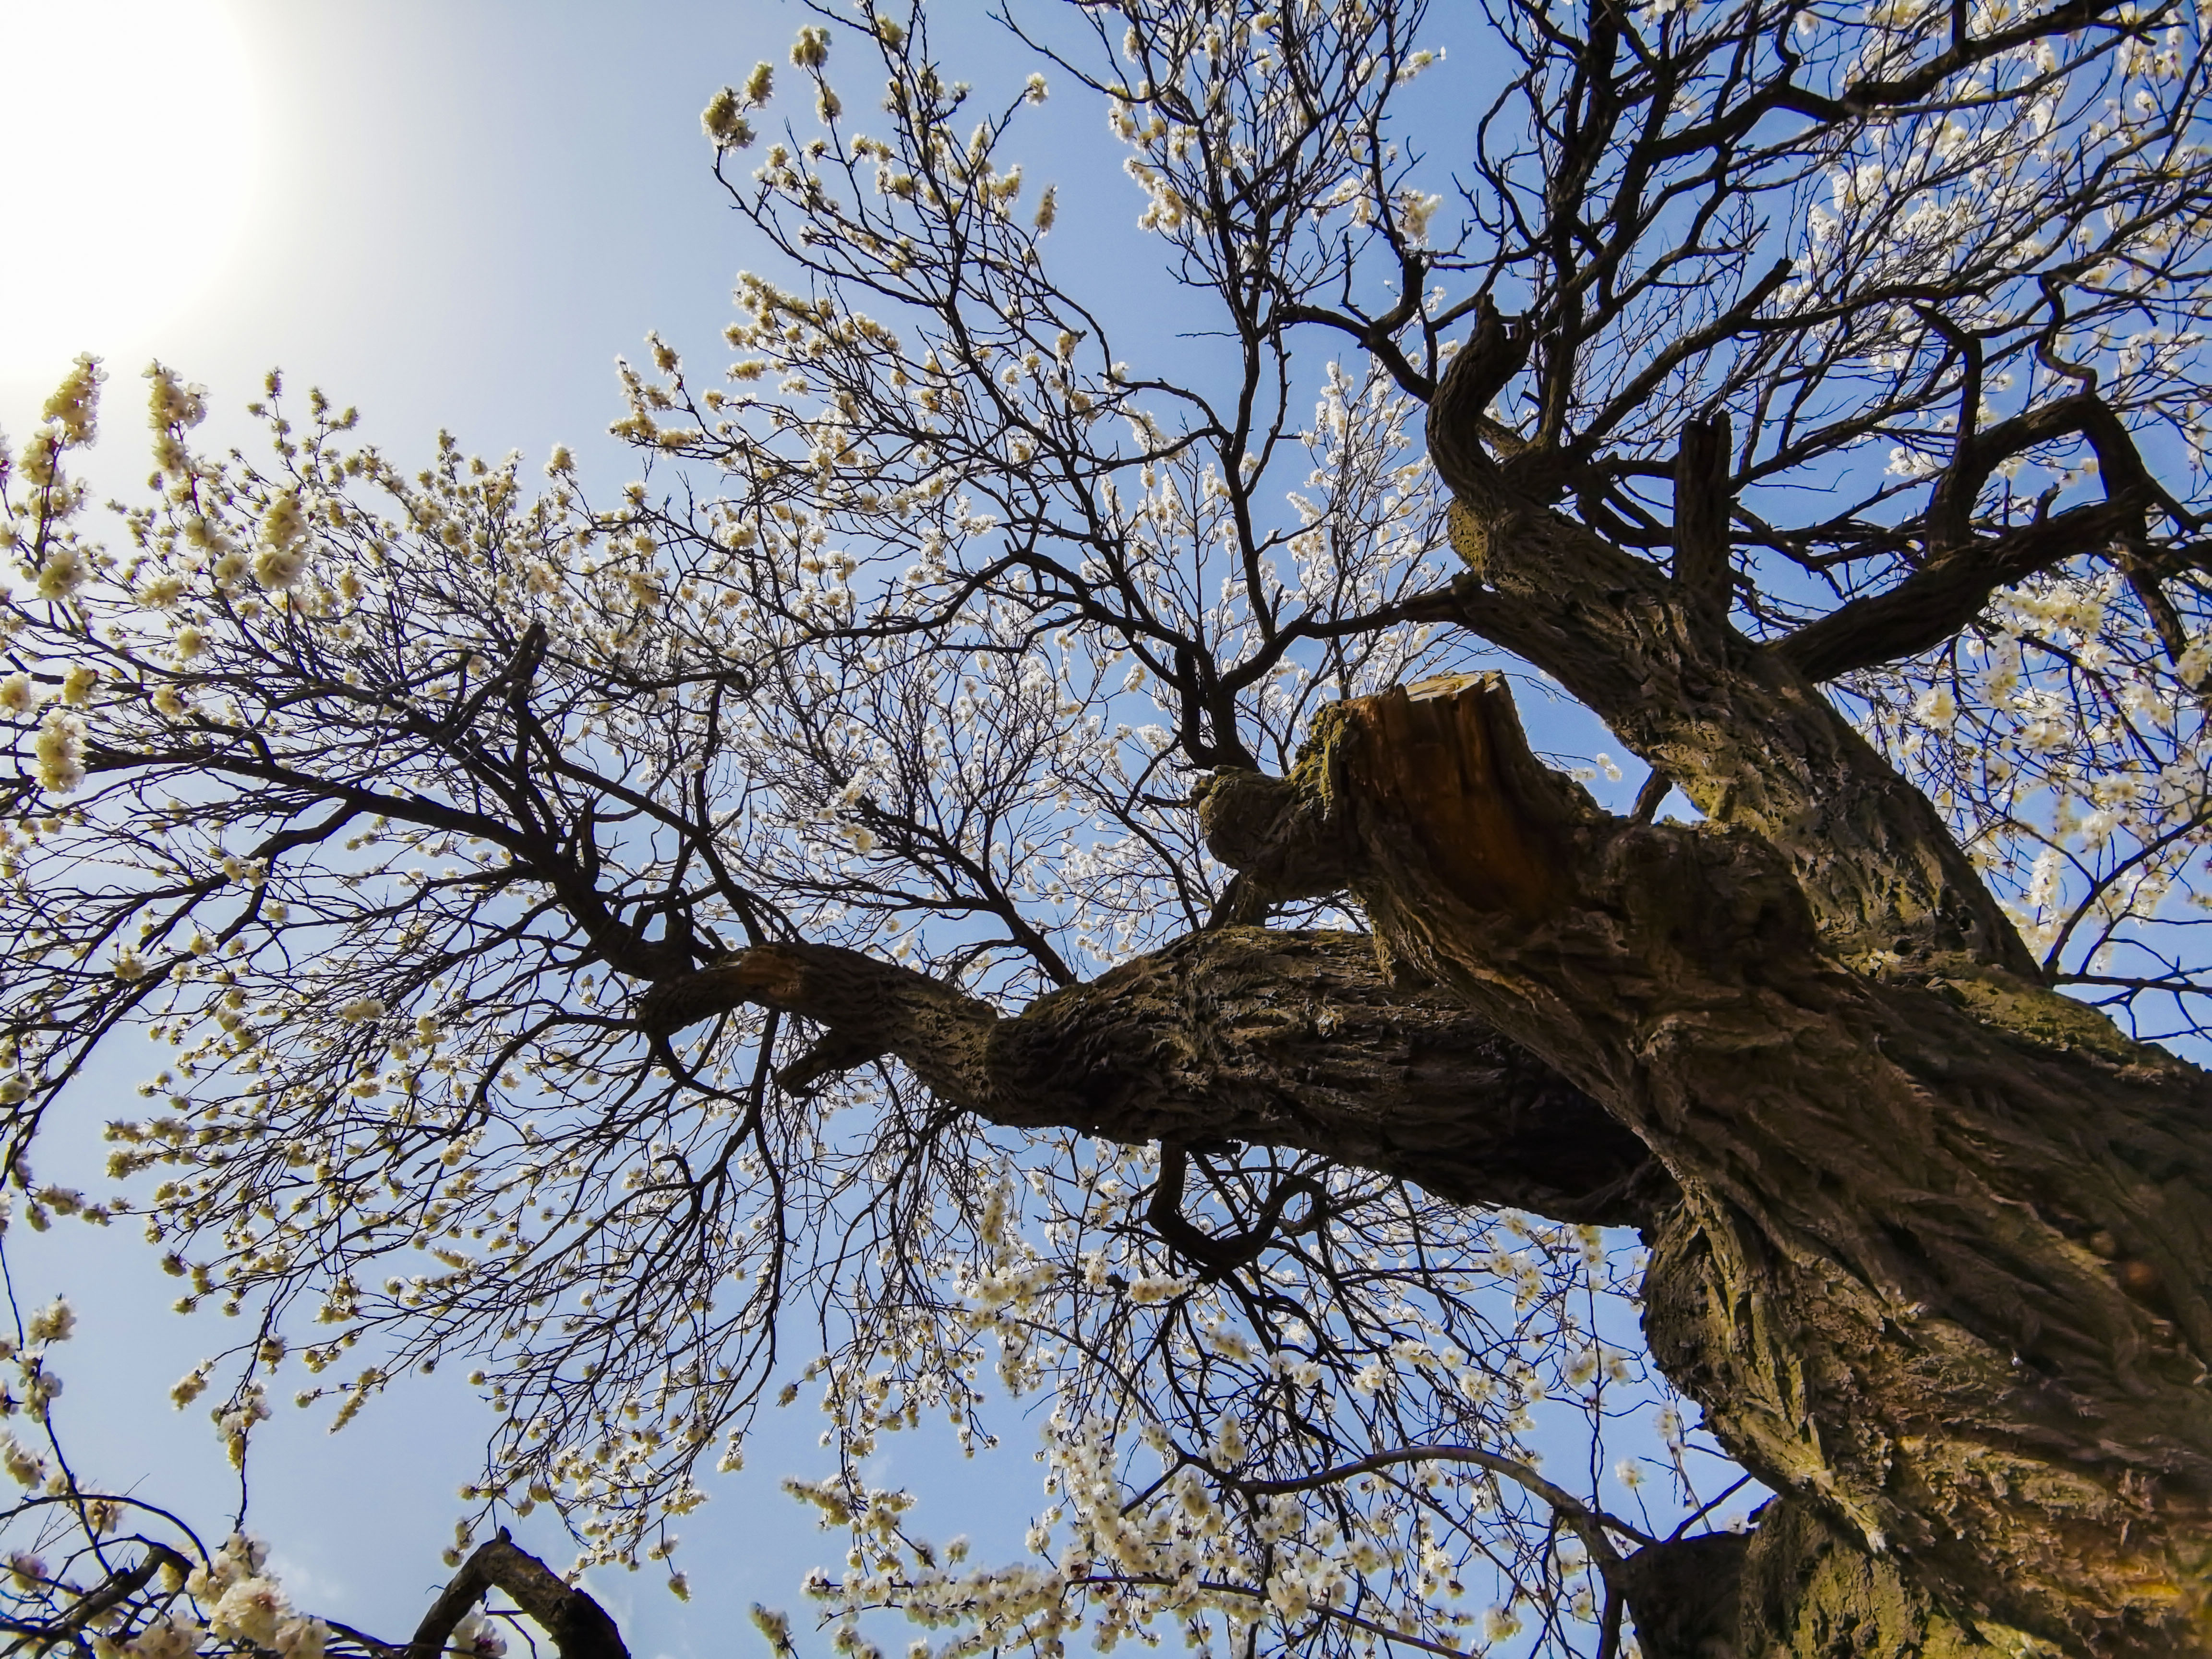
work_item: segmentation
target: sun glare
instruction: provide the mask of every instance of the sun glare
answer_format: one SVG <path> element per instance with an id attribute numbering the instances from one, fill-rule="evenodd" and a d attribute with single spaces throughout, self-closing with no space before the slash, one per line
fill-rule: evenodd
<path id="1" fill-rule="evenodd" d="M 89 349 L 128 371 L 163 345 L 162 332 L 216 282 L 234 254 L 254 182 L 256 145 L 252 77 L 234 21 L 220 0 L 0 0 L 0 155 L 7 159 L 9 234 L 0 244 L 0 381 L 57 380 L 76 353 Z"/>

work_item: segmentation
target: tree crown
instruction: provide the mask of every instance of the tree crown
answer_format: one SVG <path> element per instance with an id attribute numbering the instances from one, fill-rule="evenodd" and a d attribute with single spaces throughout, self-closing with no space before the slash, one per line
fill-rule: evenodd
<path id="1" fill-rule="evenodd" d="M 984 1645 L 1184 1620 L 1304 1651 L 1473 1640 L 1454 1595 L 1481 1574 L 1492 1642 L 1613 1643 L 1624 1557 L 1668 1527 L 1536 1472 L 1535 1439 L 1656 1397 L 1656 1461 L 1690 1512 L 1726 1485 L 1627 1336 L 1637 1261 L 1600 1228 L 1646 1218 L 1656 1170 L 1569 1084 L 1529 1070 L 1526 1097 L 1588 1136 L 1512 1172 L 1223 1102 L 1219 1056 L 1286 1052 L 1271 1005 L 1356 1021 L 1386 1000 L 1341 879 L 1266 819 L 1238 854 L 1239 801 L 1297 769 L 1335 704 L 1497 665 L 1550 676 L 1652 767 L 1642 816 L 1669 789 L 1791 860 L 1825 949 L 1872 975 L 1965 957 L 2088 995 L 2152 1036 L 2197 1033 L 2203 982 L 2191 928 L 2203 823 L 2203 61 L 2194 15 L 2175 6 L 1490 5 L 1482 64 L 1437 63 L 1419 4 L 1131 4 L 1007 16 L 1039 71 L 995 102 L 949 77 L 921 12 L 828 15 L 704 111 L 718 172 L 775 273 L 741 277 L 728 374 L 704 389 L 666 343 L 623 376 L 640 482 L 595 501 L 563 452 L 539 484 L 447 445 L 416 475 L 350 439 L 351 414 L 268 387 L 266 459 L 196 450 L 204 393 L 151 368 L 152 492 L 103 540 L 69 460 L 94 438 L 100 370 L 82 362 L 3 483 L 18 583 L 0 605 L 13 780 L 0 823 L 12 1176 L 28 1215 L 139 1216 L 189 1294 L 249 1317 L 222 1419 L 242 1447 L 280 1367 L 348 1415 L 406 1370 L 468 1355 L 498 1414 L 478 1520 L 557 1504 L 598 1562 L 661 1551 L 707 1458 L 730 1468 L 795 1341 L 832 1405 L 842 1473 L 802 1492 L 854 1539 L 832 1606 L 908 1605 Z M 938 1413 L 983 1439 L 984 1367 L 1054 1401 L 1039 1564 L 956 1571 L 860 1474 L 879 1435 Z M 1071 94 L 1099 100 L 1198 344 L 1125 362 L 1112 292 L 1053 258 L 1061 216 L 1120 210 L 1024 186 L 1024 117 Z M 1702 726 L 1638 628 L 1662 615 L 1685 657 L 1826 688 L 1901 779 L 1878 878 L 1839 825 L 1862 809 L 1760 732 Z M 33 1176 L 40 1118 L 101 1047 L 137 1029 L 173 1048 L 144 1118 L 111 1126 L 118 1193 L 87 1198 Z M 1141 1012 L 1203 1000 L 1214 1048 L 1129 1060 L 1152 1094 L 1107 1097 L 1105 1049 L 1043 1050 L 1115 997 Z M 1524 1073 L 1442 998 L 1375 1025 L 1507 1096 Z M 1563 632 L 1505 545 L 1540 517 L 1581 536 L 1591 599 Z M 1480 87 L 1471 138 L 1401 114 L 1419 75 Z"/>

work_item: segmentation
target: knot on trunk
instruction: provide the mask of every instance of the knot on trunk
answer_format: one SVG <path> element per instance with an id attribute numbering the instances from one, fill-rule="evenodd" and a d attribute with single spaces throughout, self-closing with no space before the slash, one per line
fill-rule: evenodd
<path id="1" fill-rule="evenodd" d="M 1243 768 L 1219 769 L 1194 791 L 1200 827 L 1213 855 L 1238 873 L 1239 893 L 1224 920 L 1255 923 L 1268 904 L 1340 893 L 1348 886 L 1355 866 L 1352 848 L 1344 843 L 1340 825 L 1327 811 L 1325 793 L 1306 787 L 1297 775 L 1285 779 Z"/>
<path id="2" fill-rule="evenodd" d="M 1445 677 L 1336 705 L 1316 717 L 1313 734 L 1289 777 L 1218 773 L 1200 798 L 1200 821 L 1213 854 L 1271 902 L 1350 890 L 1369 910 L 1394 955 L 1437 981 L 1456 981 L 1446 915 L 1509 927 L 1492 945 L 1518 951 L 1583 915 L 1583 945 L 1648 964 L 1694 957 L 1707 972 L 1733 975 L 1746 954 L 1812 953 L 1815 932 L 1803 894 L 1783 857 L 1753 834 L 1638 823 L 1605 813 L 1578 784 L 1541 763 L 1528 746 L 1502 675 Z"/>

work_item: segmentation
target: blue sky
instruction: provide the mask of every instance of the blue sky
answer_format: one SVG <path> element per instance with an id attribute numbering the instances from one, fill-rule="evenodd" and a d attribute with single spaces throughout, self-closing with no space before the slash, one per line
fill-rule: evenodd
<path id="1" fill-rule="evenodd" d="M 446 425 L 475 448 L 536 452 L 602 430 L 616 408 L 611 360 L 653 327 L 708 344 L 726 313 L 730 278 L 744 258 L 732 216 L 719 207 L 696 110 L 720 80 L 783 48 L 797 13 L 774 4 L 656 4 L 648 10 L 570 3 L 286 4 L 269 0 L 199 0 L 184 7 L 234 40 L 245 73 L 215 83 L 220 94 L 243 88 L 255 137 L 223 176 L 194 170 L 164 177 L 158 131 L 137 141 L 137 188 L 123 200 L 65 199 L 64 221 L 137 216 L 181 193 L 191 222 L 237 225 L 214 246 L 179 240 L 144 251 L 137 290 L 60 346 L 24 324 L 9 292 L 9 334 L 45 349 L 0 347 L 0 416 L 21 433 L 74 349 L 90 345 L 113 363 L 106 458 L 116 461 L 135 422 L 124 382 L 154 352 L 207 385 L 227 411 L 245 402 L 271 364 L 365 410 L 370 432 L 404 453 Z M 119 76 L 105 98 L 97 38 L 76 63 L 52 70 L 81 82 L 89 118 L 138 125 L 136 77 Z M 0 30 L 21 27 L 35 0 L 0 0 Z M 164 120 L 196 121 L 194 88 L 183 85 Z M 50 244 L 97 243 L 63 225 Z M 27 72 L 24 58 L 0 50 L 10 76 Z M 103 0 L 83 0 L 78 15 L 112 9 Z"/>
<path id="2" fill-rule="evenodd" d="M 363 410 L 365 435 L 413 464 L 444 427 L 473 451 L 540 457 L 564 441 L 603 481 L 629 470 L 604 427 L 619 410 L 612 363 L 653 328 L 703 363 L 717 352 L 734 272 L 767 261 L 714 185 L 697 112 L 716 87 L 784 52 L 805 12 L 769 0 L 658 0 L 651 7 L 522 0 L 0 0 L 0 142 L 15 185 L 35 175 L 40 228 L 0 260 L 0 425 L 20 440 L 76 349 L 106 356 L 112 375 L 94 477 L 120 494 L 143 476 L 137 370 L 155 354 L 210 389 L 216 436 L 245 444 L 255 434 L 239 411 L 271 366 Z M 386 1636 L 404 1636 L 447 1574 L 439 1560 L 489 1425 L 456 1376 L 414 1379 L 336 1439 L 289 1409 L 264 1430 L 256 1454 L 252 1514 L 301 1603 Z M 166 1395 L 177 1376 L 232 1334 L 167 1311 L 175 1289 L 129 1229 L 99 1234 L 72 1223 L 9 1239 L 9 1257 L 26 1304 L 65 1290 L 82 1310 L 82 1334 L 59 1361 L 69 1386 L 59 1422 L 78 1466 L 223 1530 L 228 1473 L 201 1409 L 174 1414 Z M 594 1580 L 640 1656 L 755 1650 L 743 1611 L 757 1598 L 799 1610 L 799 1577 L 842 1548 L 774 1486 L 775 1475 L 820 1461 L 810 1398 L 793 1408 L 689 1528 L 682 1555 L 696 1600 L 681 1608 L 650 1571 Z M 1166 339 L 1173 309 L 1147 305 L 1156 259 L 1128 244 L 1138 207 L 1093 105 L 1069 96 L 1036 113 L 1036 180 L 1063 182 L 1060 258 L 1114 265 L 1116 308 L 1136 334 Z M 1031 1434 L 1006 1410 L 1006 1451 L 964 1473 L 947 1438 L 907 1437 L 875 1478 L 921 1489 L 925 1532 L 974 1534 L 981 1558 L 1012 1556 L 1038 1494 Z M 143 1066 L 125 1051 L 88 1083 L 40 1175 L 94 1182 L 100 1121 L 126 1109 Z M 956 70 L 988 86 L 995 58 L 1019 84 L 995 34 L 970 5 L 935 18 Z M 523 1524 L 519 1540 L 565 1564 L 569 1544 L 546 1515 Z"/>
<path id="3" fill-rule="evenodd" d="M 211 391 L 213 434 L 244 444 L 256 434 L 240 411 L 271 366 L 363 410 L 363 434 L 405 461 L 426 459 L 441 426 L 476 452 L 541 456 L 566 441 L 603 479 L 628 472 L 605 425 L 621 411 L 612 362 L 653 328 L 706 361 L 718 349 L 732 278 L 750 253 L 711 173 L 697 112 L 715 88 L 764 57 L 781 60 L 804 13 L 763 0 L 619 7 L 555 0 L 328 4 L 283 0 L 72 0 L 58 22 L 46 0 L 0 0 L 0 137 L 18 183 L 35 167 L 49 179 L 44 236 L 20 239 L 0 266 L 0 426 L 20 441 L 76 349 L 100 353 L 112 372 L 93 475 L 110 491 L 131 493 L 145 471 L 138 369 L 155 354 Z M 490 1424 L 457 1375 L 414 1379 L 337 1437 L 288 1407 L 264 1431 L 252 1462 L 252 1528 L 269 1538 L 295 1600 L 383 1636 L 404 1638 L 448 1573 L 439 1562 Z M 26 1305 L 65 1290 L 82 1313 L 79 1336 L 56 1358 L 68 1388 L 58 1421 L 79 1468 L 177 1508 L 219 1538 L 235 1490 L 202 1406 L 174 1413 L 167 1390 L 198 1358 L 235 1335 L 217 1316 L 171 1314 L 175 1290 L 133 1231 L 63 1224 L 42 1237 L 18 1228 L 7 1253 Z M 823 1462 L 811 1395 L 766 1426 L 746 1475 L 720 1481 L 680 1551 L 695 1599 L 681 1607 L 652 1571 L 594 1577 L 638 1656 L 764 1651 L 743 1620 L 757 1598 L 803 1613 L 800 1577 L 843 1548 L 775 1486 L 775 1476 Z M 910 1437 L 877 1478 L 947 1494 L 936 1534 L 970 1531 L 981 1555 L 1014 1555 L 1037 1490 L 1028 1434 L 1016 1422 L 988 1479 L 963 1476 L 950 1440 Z M 137 1104 L 130 1090 L 149 1066 L 122 1051 L 86 1085 L 40 1176 L 95 1183 L 100 1121 Z M 521 1524 L 518 1540 L 564 1565 L 573 1548 L 548 1513 Z"/>

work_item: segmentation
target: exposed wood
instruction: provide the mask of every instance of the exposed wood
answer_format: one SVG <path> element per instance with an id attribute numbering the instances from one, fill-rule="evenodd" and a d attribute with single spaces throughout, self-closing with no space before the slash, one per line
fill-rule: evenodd
<path id="1" fill-rule="evenodd" d="M 1883 979 L 1844 969 L 1829 953 L 1790 863 L 1748 832 L 1616 820 L 1528 755 L 1498 678 L 1420 702 L 1396 690 L 1334 710 L 1294 775 L 1307 837 L 1331 844 L 1395 963 L 1456 988 L 1478 1012 L 1600 1101 L 1661 1158 L 1684 1194 L 1663 1224 L 1645 1294 L 1653 1353 L 1746 1467 L 1906 1574 L 1959 1618 L 1995 1620 L 2084 1654 L 2212 1654 L 2212 1165 L 2202 1126 L 2212 1118 L 2212 1081 L 2163 1051 L 2129 1042 L 2096 1013 L 1999 970 L 1959 964 Z M 1500 812 L 1521 824 L 1494 849 L 1466 843 Z"/>
<path id="2" fill-rule="evenodd" d="M 2036 963 L 1935 811 L 1827 702 L 1816 684 L 1774 653 L 1760 651 L 1724 623 L 1710 626 L 1692 615 L 1665 574 L 1549 507 L 1536 490 L 1542 464 L 1524 454 L 1493 460 L 1482 441 L 1484 410 L 1501 368 L 1510 374 L 1512 328 L 1486 321 L 1442 379 L 1428 416 L 1431 455 L 1456 497 L 1454 543 L 1474 572 L 1459 586 L 1463 618 L 1476 631 L 1551 673 L 1649 764 L 1667 773 L 1710 822 L 1749 829 L 1787 859 L 1828 946 L 1850 960 L 1954 957 L 2032 976 Z"/>

